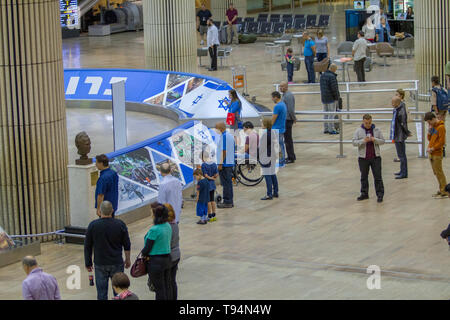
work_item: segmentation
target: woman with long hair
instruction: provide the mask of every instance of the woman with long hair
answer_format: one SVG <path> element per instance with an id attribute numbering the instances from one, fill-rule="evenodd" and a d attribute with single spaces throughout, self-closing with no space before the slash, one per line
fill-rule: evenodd
<path id="1" fill-rule="evenodd" d="M 229 124 L 229 128 L 233 130 L 234 130 L 234 135 L 237 147 L 238 145 L 239 147 L 239 131 L 242 127 L 241 112 L 242 114 L 242 104 L 240 100 L 236 91 L 236 90 L 232 89 L 230 90 L 229 91 L 229 96 L 230 102 L 228 106 L 228 113 L 230 114 L 234 114 L 234 122 L 233 124 Z"/>
<path id="2" fill-rule="evenodd" d="M 151 285 L 152 285 L 156 294 L 155 300 L 168 300 L 170 297 L 170 275 L 171 259 L 170 257 L 171 249 L 172 229 L 168 222 L 168 208 L 159 203 L 153 203 L 151 206 L 153 212 L 154 224 L 145 236 L 145 246 L 142 250 L 142 256 L 147 258 L 147 268 L 149 279 L 148 283 L 151 290 Z"/>
<path id="3" fill-rule="evenodd" d="M 168 222 L 172 229 L 171 246 L 171 251 L 170 255 L 171 259 L 170 273 L 169 290 L 169 300 L 177 300 L 177 290 L 176 275 L 178 268 L 178 262 L 179 264 L 181 253 L 180 255 L 179 238 L 179 228 L 176 222 L 175 217 L 175 213 L 171 204 L 165 203 L 164 205 L 168 210 Z"/>

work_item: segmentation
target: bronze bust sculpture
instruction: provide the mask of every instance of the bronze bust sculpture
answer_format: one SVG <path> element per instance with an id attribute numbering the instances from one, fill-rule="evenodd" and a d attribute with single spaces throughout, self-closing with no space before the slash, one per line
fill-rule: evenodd
<path id="1" fill-rule="evenodd" d="M 88 154 L 91 150 L 91 142 L 89 137 L 85 131 L 78 133 L 75 138 L 75 144 L 78 150 L 78 154 L 82 157 L 79 157 L 81 158 L 76 160 L 76 165 L 89 165 L 93 163 L 93 162 L 92 158 L 88 158 Z"/>

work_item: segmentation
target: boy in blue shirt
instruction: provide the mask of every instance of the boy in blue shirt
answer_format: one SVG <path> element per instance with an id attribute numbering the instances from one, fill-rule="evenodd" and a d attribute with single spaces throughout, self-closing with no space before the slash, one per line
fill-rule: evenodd
<path id="1" fill-rule="evenodd" d="M 285 156 L 284 135 L 286 128 L 287 106 L 281 99 L 281 94 L 275 90 L 272 94 L 272 100 L 275 104 L 272 117 L 272 130 L 278 130 L 279 136 L 279 141 L 281 156 L 279 162 L 280 167 L 283 167 L 285 164 Z"/>
<path id="2" fill-rule="evenodd" d="M 196 213 L 201 219 L 196 223 L 202 225 L 207 224 L 208 206 L 209 198 L 209 188 L 210 188 L 208 180 L 204 177 L 200 169 L 196 169 L 194 172 L 194 177 L 197 181 L 197 198 Z"/>
<path id="3" fill-rule="evenodd" d="M 304 45 L 304 49 L 305 65 L 307 70 L 308 76 L 308 83 L 315 83 L 314 59 L 316 55 L 316 50 L 315 43 L 311 38 L 307 32 L 303 32 L 303 37 L 305 41 Z"/>
<path id="4" fill-rule="evenodd" d="M 208 180 L 210 189 L 209 193 L 208 212 L 208 221 L 212 222 L 217 220 L 215 210 L 216 210 L 215 197 L 216 184 L 215 183 L 216 178 L 219 176 L 217 164 L 210 158 L 208 152 L 204 151 L 203 154 L 203 163 L 201 167 L 202 172 L 205 178 Z"/>

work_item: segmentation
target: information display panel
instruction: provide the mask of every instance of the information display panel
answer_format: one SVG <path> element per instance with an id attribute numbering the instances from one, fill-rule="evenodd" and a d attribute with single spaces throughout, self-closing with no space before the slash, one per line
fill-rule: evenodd
<path id="1" fill-rule="evenodd" d="M 66 27 L 70 29 L 79 28 L 79 23 L 78 0 L 60 0 L 60 19 L 61 25 L 62 27 Z"/>

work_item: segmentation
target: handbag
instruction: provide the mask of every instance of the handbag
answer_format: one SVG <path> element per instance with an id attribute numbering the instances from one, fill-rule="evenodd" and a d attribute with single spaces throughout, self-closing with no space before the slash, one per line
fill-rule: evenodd
<path id="1" fill-rule="evenodd" d="M 341 110 L 343 109 L 343 101 L 341 97 L 339 97 L 338 102 L 338 109 Z"/>
<path id="2" fill-rule="evenodd" d="M 232 126 L 235 124 L 236 118 L 235 113 L 228 113 L 227 116 L 226 120 L 226 124 Z"/>
<path id="3" fill-rule="evenodd" d="M 141 255 L 143 254 L 141 253 L 140 252 L 132 266 L 130 271 L 130 275 L 135 278 L 141 277 L 147 274 L 148 273 L 147 268 L 147 259 Z"/>

